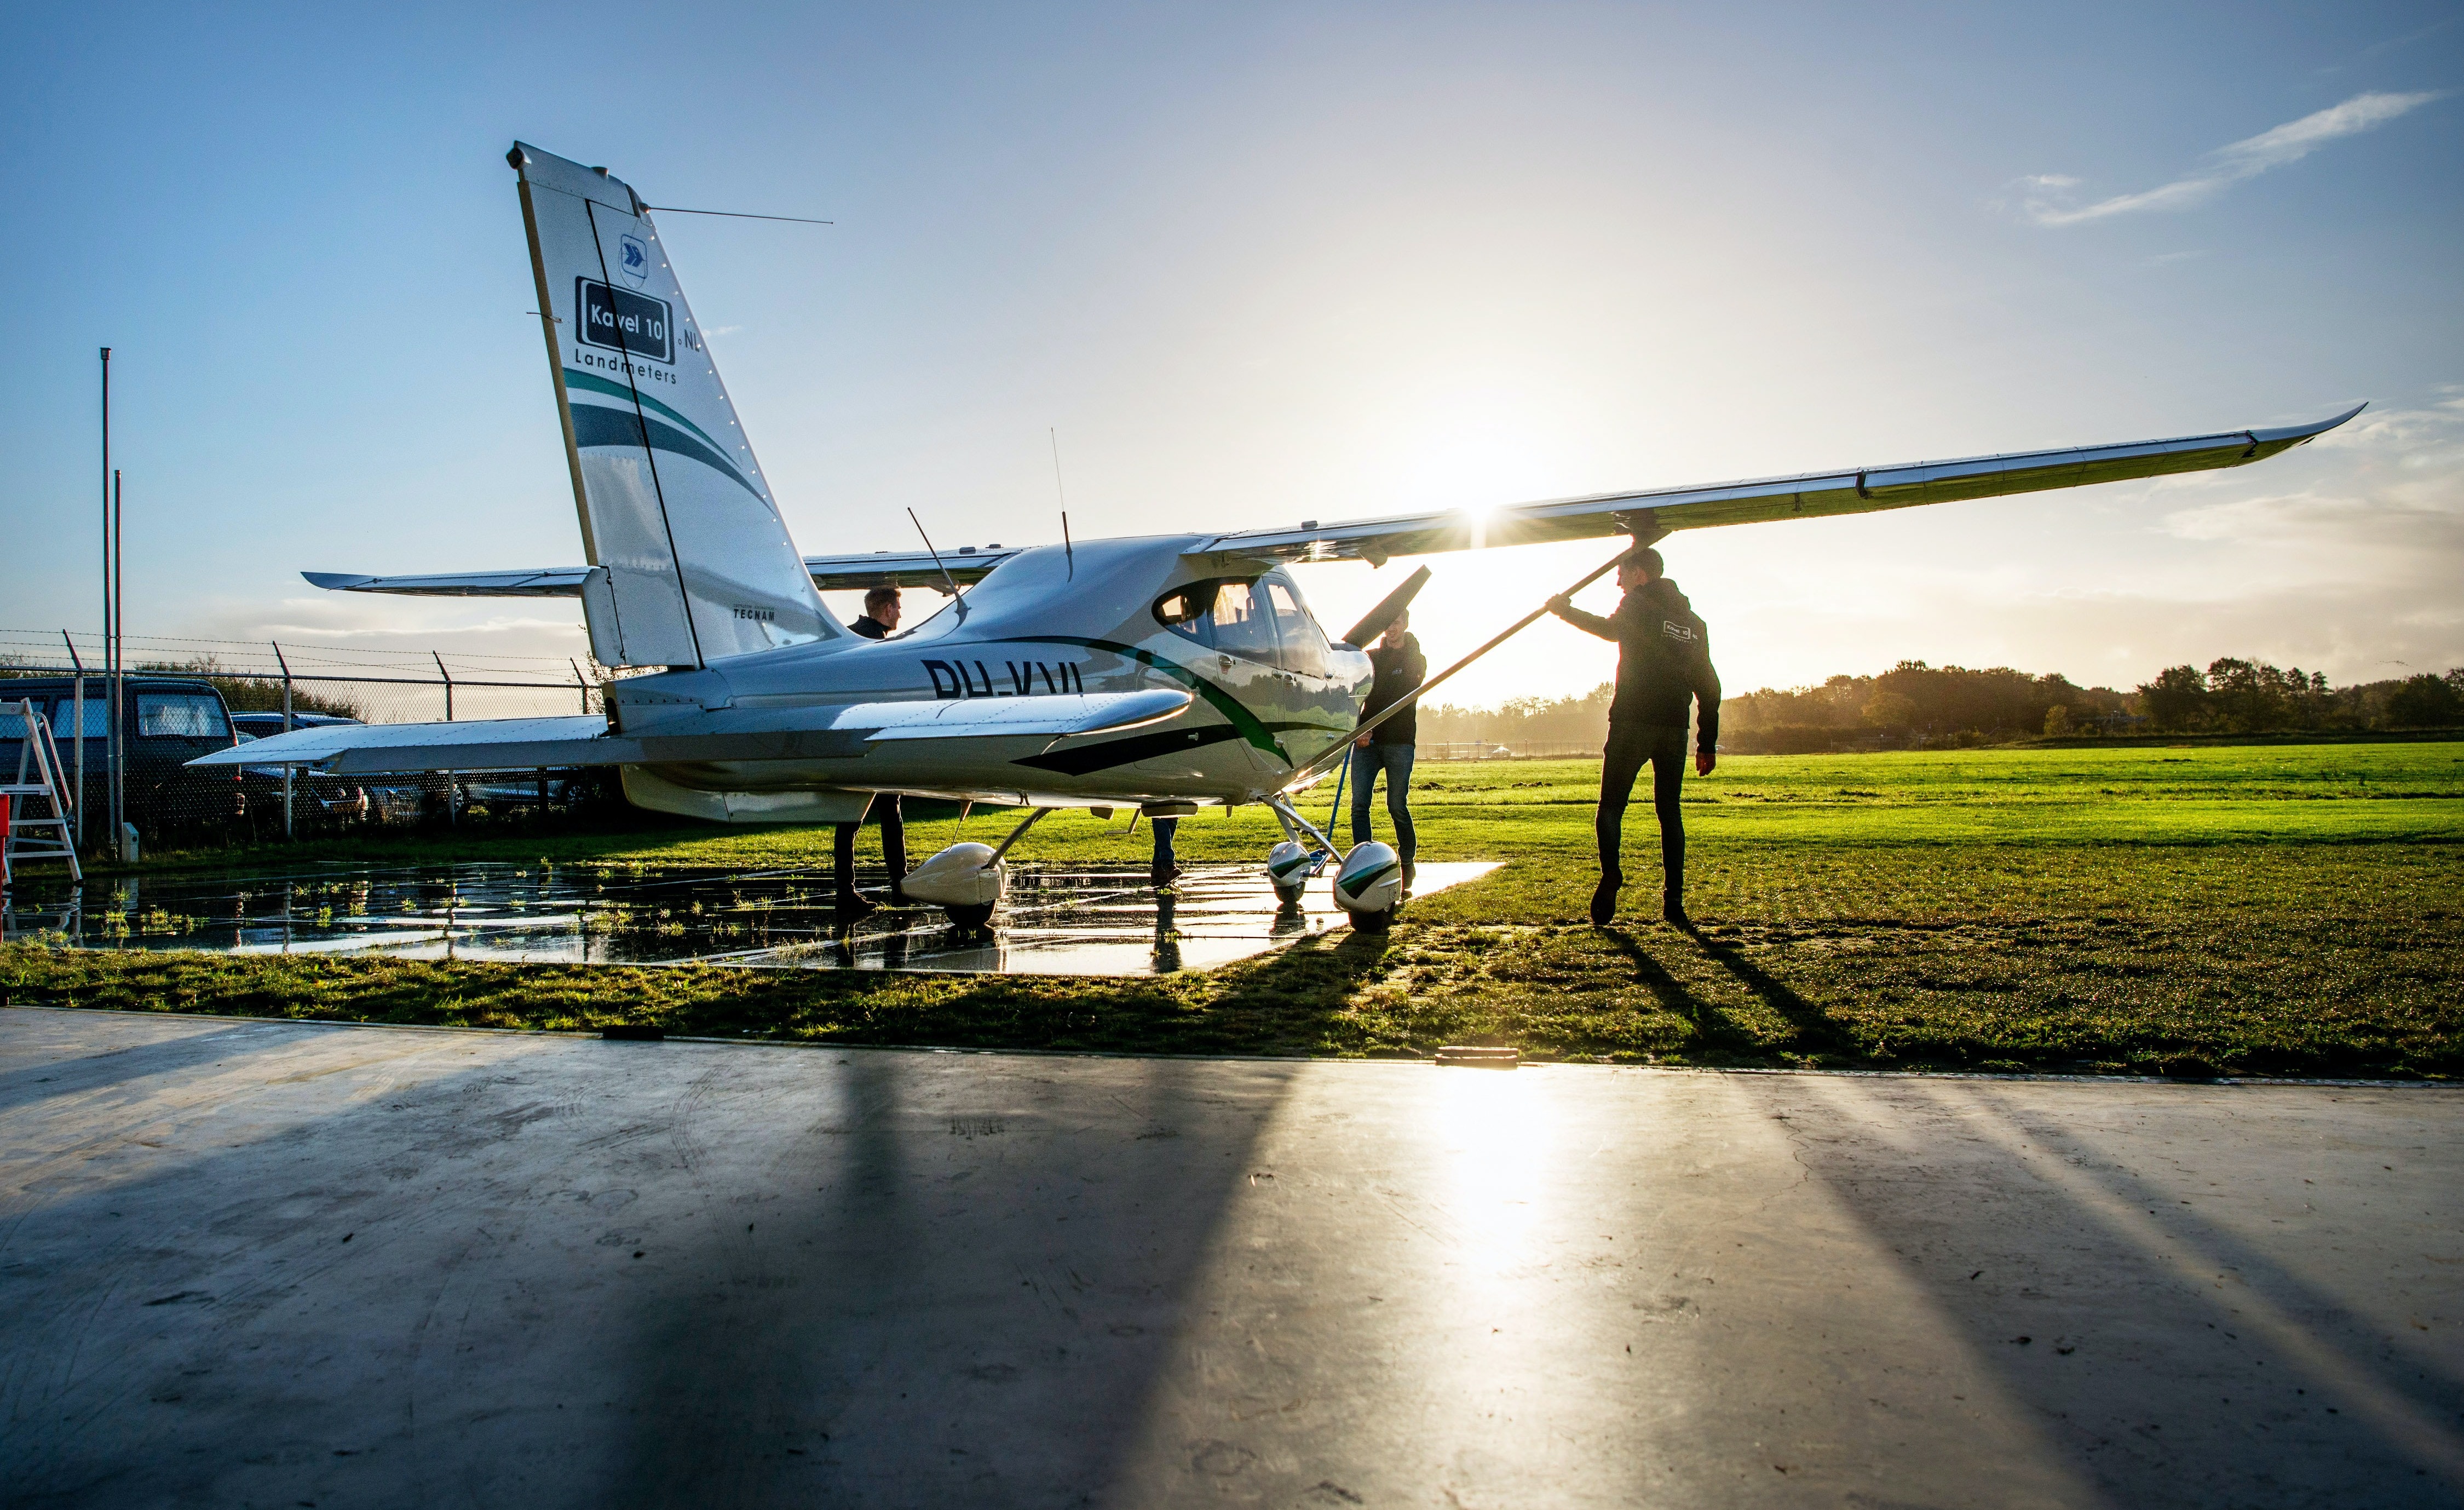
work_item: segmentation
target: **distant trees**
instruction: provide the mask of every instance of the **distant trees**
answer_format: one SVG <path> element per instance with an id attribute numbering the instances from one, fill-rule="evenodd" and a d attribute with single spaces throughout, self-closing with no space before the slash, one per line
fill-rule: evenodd
<path id="1" fill-rule="evenodd" d="M 2006 667 L 1976 669 L 1903 661 L 1878 677 L 1834 676 L 1817 687 L 1757 690 L 1724 701 L 1723 743 L 1740 750 L 1783 753 L 1928 743 L 1979 743 L 2053 731 L 2054 710 L 2061 709 L 2060 727 L 2073 732 L 2100 722 L 2113 722 L 2130 718 L 2124 695 L 2108 688 L 2080 688 L 2059 674 L 2039 676 Z"/>
<path id="2" fill-rule="evenodd" d="M 2212 661 L 2204 672 L 2189 664 L 2168 668 L 2137 689 L 2138 700 L 2151 726 L 2162 731 L 2229 733 L 2335 729 L 2449 727 L 2464 722 L 2464 669 L 2334 689 L 2322 674 L 2279 669 L 2262 661 L 2227 657 Z"/>
<path id="3" fill-rule="evenodd" d="M 2130 731 L 2228 733 L 2312 730 L 2464 727 L 2464 669 L 2335 689 L 2321 674 L 2278 669 L 2261 660 L 2224 657 L 2203 670 L 2188 664 L 2166 669 L 2131 693 L 2076 685 L 2059 674 L 2038 676 L 2009 668 L 1973 669 L 1903 661 L 1877 677 L 1833 676 L 1818 686 L 1757 690 L 1723 702 L 1722 745 L 1742 753 L 1803 753 L 1861 748 L 1969 745 L 2021 739 Z M 1511 699 L 1499 708 L 1425 707 L 1418 718 L 1422 744 L 1451 743 L 1596 744 L 1604 741 L 1614 687 L 1604 682 L 1583 697 Z"/>

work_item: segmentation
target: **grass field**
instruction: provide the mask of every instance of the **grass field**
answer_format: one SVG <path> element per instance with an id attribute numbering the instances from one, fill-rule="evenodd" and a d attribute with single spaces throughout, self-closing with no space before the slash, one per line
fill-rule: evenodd
<path id="1" fill-rule="evenodd" d="M 1339 936 L 1217 972 L 1124 981 L 423 964 L 389 961 L 0 949 L 0 1002 L 546 1028 L 652 1020 L 678 1032 L 849 1041 L 1161 1052 L 1424 1053 L 1442 1042 L 1506 1042 L 1534 1053 L 1691 1063 L 2455 1076 L 2464 1061 L 2464 743 L 1730 757 L 1711 778 L 1687 783 L 1695 935 L 1658 924 L 1656 885 L 1631 890 L 1632 918 L 1603 931 L 1587 926 L 1595 764 L 1583 762 L 1428 766 L 1416 788 L 1422 857 L 1507 859 L 1499 873 L 1419 903 L 1386 941 Z M 326 856 L 374 860 L 492 858 L 628 867 L 816 864 L 827 858 L 826 830 L 718 830 L 682 825 L 478 839 L 363 841 Z M 1080 813 L 1049 818 L 1022 848 L 1023 859 L 1142 861 L 1146 845 Z M 1276 836 L 1270 816 L 1247 810 L 1183 822 L 1183 858 L 1256 860 Z M 1656 833 L 1645 806 L 1628 820 L 1628 873 L 1656 877 Z M 956 817 L 910 822 L 919 856 L 958 835 Z M 965 836 L 998 834 L 1003 814 L 976 813 Z"/>

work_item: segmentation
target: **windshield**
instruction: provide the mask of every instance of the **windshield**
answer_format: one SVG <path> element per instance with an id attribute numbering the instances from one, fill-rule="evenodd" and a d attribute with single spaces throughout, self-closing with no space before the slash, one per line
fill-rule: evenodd
<path id="1" fill-rule="evenodd" d="M 1311 677 L 1329 676 L 1327 641 L 1308 611 L 1295 585 L 1278 569 L 1257 578 L 1225 578 L 1192 583 L 1174 590 L 1155 602 L 1154 612 L 1158 622 L 1179 634 L 1220 652 Z"/>
<path id="2" fill-rule="evenodd" d="M 231 735 L 220 699 L 211 694 L 185 693 L 141 693 L 136 697 L 138 735 L 226 739 Z"/>

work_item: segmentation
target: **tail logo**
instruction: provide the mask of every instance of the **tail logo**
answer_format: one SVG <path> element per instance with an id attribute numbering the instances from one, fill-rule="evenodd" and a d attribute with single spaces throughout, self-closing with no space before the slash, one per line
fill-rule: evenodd
<path id="1" fill-rule="evenodd" d="M 635 289 L 642 288 L 647 282 L 650 269 L 648 248 L 643 239 L 631 233 L 624 233 L 621 238 L 621 248 L 618 271 Z"/>
<path id="2" fill-rule="evenodd" d="M 577 302 L 583 312 L 583 340 L 590 344 L 626 352 L 633 356 L 663 364 L 671 363 L 671 308 L 668 302 L 583 278 L 577 279 L 579 297 Z"/>

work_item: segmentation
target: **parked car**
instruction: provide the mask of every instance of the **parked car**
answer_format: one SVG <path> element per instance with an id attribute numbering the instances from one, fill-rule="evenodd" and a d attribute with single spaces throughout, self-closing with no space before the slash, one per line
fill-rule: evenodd
<path id="1" fill-rule="evenodd" d="M 366 820 L 372 809 L 368 790 L 354 780 L 298 767 L 291 779 L 290 795 L 294 831 Z M 253 827 L 261 835 L 272 836 L 282 832 L 285 766 L 269 765 L 241 766 L 242 783 Z M 251 711 L 231 713 L 231 721 L 242 744 L 284 733 L 285 715 L 279 712 Z M 363 721 L 332 715 L 295 713 L 289 716 L 291 728 L 357 724 Z"/>
<path id="2" fill-rule="evenodd" d="M 148 845 L 168 838 L 224 836 L 246 818 L 247 801 L 240 770 L 189 770 L 186 763 L 237 743 L 229 710 L 217 689 L 202 679 L 149 675 L 124 677 L 121 728 L 126 762 L 122 785 L 127 817 Z M 49 720 L 67 776 L 74 782 L 82 744 L 87 843 L 104 840 L 97 816 L 108 806 L 108 680 L 96 675 L 83 678 L 82 727 L 76 677 L 0 677 L 0 769 L 12 781 L 26 754 L 21 703 L 32 702 L 36 717 Z"/>

